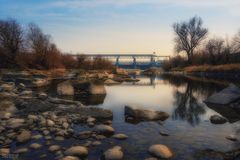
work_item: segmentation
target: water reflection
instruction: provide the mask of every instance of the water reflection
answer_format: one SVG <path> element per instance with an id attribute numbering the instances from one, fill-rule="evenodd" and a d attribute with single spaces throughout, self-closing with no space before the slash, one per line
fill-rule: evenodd
<path id="1" fill-rule="evenodd" d="M 188 83 L 186 88 L 184 92 L 183 93 L 177 90 L 175 91 L 174 96 L 175 97 L 174 106 L 176 106 L 176 110 L 175 108 L 172 115 L 172 117 L 174 120 L 178 119 L 185 120 L 191 124 L 193 126 L 199 124 L 200 120 L 200 115 L 205 114 L 205 109 L 202 104 L 199 103 L 196 97 L 193 96 L 193 89 L 189 83 Z"/>

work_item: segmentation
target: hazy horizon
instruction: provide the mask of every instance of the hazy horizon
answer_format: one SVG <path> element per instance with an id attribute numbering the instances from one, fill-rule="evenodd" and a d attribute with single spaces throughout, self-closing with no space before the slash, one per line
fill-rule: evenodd
<path id="1" fill-rule="evenodd" d="M 187 20 L 196 15 L 201 17 L 204 22 L 203 26 L 208 28 L 210 33 L 209 37 L 220 36 L 224 38 L 229 37 L 229 40 L 240 28 L 240 9 L 239 11 L 240 1 L 232 0 L 204 0 L 200 1 L 186 0 L 123 0 L 119 1 L 111 0 L 70 0 L 66 1 L 60 0 L 54 0 L 50 1 L 44 0 L 40 1 L 26 0 L 19 1 L 15 0 L 0 0 L 1 5 L 0 10 L 1 10 L 0 19 L 13 18 L 17 19 L 21 24 L 25 25 L 31 22 L 38 24 L 44 31 L 52 36 L 54 41 L 61 50 L 65 52 L 80 53 L 151 53 L 155 52 L 160 55 L 172 55 L 173 51 L 173 38 L 172 23 Z"/>

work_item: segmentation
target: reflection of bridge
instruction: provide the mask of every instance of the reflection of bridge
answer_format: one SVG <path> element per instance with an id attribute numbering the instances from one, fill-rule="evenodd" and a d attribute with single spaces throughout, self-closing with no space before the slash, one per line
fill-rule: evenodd
<path id="1" fill-rule="evenodd" d="M 122 68 L 138 68 L 145 69 L 151 67 L 161 67 L 161 64 L 163 60 L 168 59 L 171 57 L 169 56 L 159 56 L 154 53 L 152 54 L 84 54 L 84 56 L 86 56 L 91 59 L 98 58 L 102 58 L 107 59 L 111 61 L 113 61 L 114 65 L 115 65 Z M 125 62 L 120 62 L 121 59 L 125 60 Z M 128 59 L 132 60 L 130 62 L 126 62 L 126 60 L 130 60 Z M 75 56 L 81 56 L 79 55 L 72 55 Z"/>
<path id="2" fill-rule="evenodd" d="M 150 78 L 145 78 L 149 80 L 145 81 L 143 80 L 136 82 L 125 82 L 120 85 L 129 86 L 155 86 L 159 84 L 163 84 L 163 81 L 159 80 L 158 81 L 156 77 L 148 77 Z M 138 77 L 134 77 L 132 78 L 136 78 Z"/>

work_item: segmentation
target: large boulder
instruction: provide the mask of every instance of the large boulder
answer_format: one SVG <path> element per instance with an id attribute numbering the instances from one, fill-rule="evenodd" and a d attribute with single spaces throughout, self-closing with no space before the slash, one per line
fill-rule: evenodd
<path id="1" fill-rule="evenodd" d="M 104 152 L 104 159 L 107 160 L 122 160 L 124 155 L 122 151 L 122 148 L 120 146 L 116 146 L 112 148 L 107 150 L 107 151 Z"/>
<path id="2" fill-rule="evenodd" d="M 81 94 L 96 95 L 104 95 L 106 94 L 106 90 L 103 84 L 97 84 L 87 81 L 81 81 L 79 82 L 74 82 L 74 89 L 76 90 L 76 94 Z"/>
<path id="3" fill-rule="evenodd" d="M 230 86 L 217 93 L 214 94 L 209 97 L 204 101 L 205 103 L 216 104 L 223 105 L 227 105 L 240 99 L 240 88 L 239 88 L 233 84 L 230 85 Z"/>
<path id="4" fill-rule="evenodd" d="M 160 120 L 164 121 L 165 120 L 169 117 L 169 114 L 165 112 L 150 110 L 140 108 L 142 107 L 134 106 L 125 106 L 125 116 L 131 117 L 136 119 L 150 121 L 156 120 Z"/>
<path id="5" fill-rule="evenodd" d="M 148 152 L 149 150 L 149 153 L 156 157 L 161 158 L 168 159 L 172 157 L 173 157 L 173 153 L 172 152 L 167 146 L 160 144 L 155 144 L 157 145 L 153 145 L 149 148 Z"/>
<path id="6" fill-rule="evenodd" d="M 58 95 L 63 96 L 73 96 L 74 94 L 74 88 L 71 82 L 70 81 L 66 81 L 64 82 L 63 82 L 57 85 L 57 91 Z"/>

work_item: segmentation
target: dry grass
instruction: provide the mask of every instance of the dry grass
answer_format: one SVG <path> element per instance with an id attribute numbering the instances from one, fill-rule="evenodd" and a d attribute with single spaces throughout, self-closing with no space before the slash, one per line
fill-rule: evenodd
<path id="1" fill-rule="evenodd" d="M 56 77 L 60 77 L 65 75 L 67 71 L 65 70 L 67 69 L 58 69 L 44 70 L 37 70 L 29 69 L 31 70 L 27 70 L 32 74 L 38 74 L 47 75 L 47 76 L 52 78 Z"/>
<path id="2" fill-rule="evenodd" d="M 227 73 L 225 72 L 230 73 L 240 73 L 240 64 L 225 64 L 223 65 L 207 65 L 191 66 L 187 67 L 183 69 L 183 71 L 188 72 L 209 72 L 218 73 L 220 72 Z"/>

